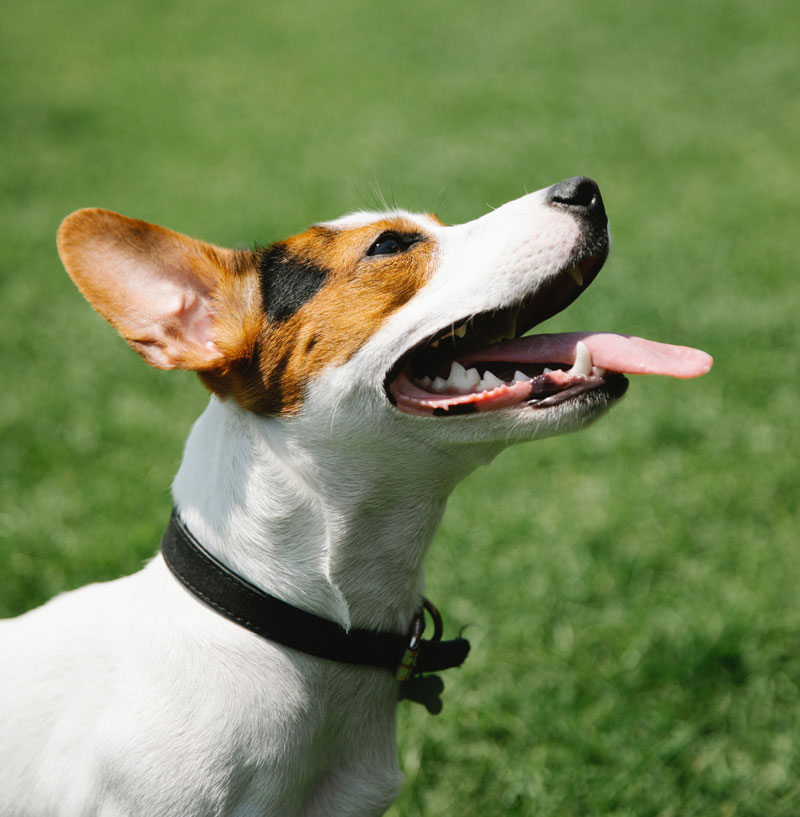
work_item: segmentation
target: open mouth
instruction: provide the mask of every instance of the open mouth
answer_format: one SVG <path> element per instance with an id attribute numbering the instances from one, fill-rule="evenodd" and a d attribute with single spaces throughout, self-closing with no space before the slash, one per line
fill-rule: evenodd
<path id="1" fill-rule="evenodd" d="M 679 377 L 695 377 L 707 372 L 713 360 L 703 351 L 616 334 L 600 333 L 567 333 L 522 337 L 527 331 L 566 308 L 594 279 L 605 261 L 605 253 L 586 256 L 565 268 L 532 295 L 510 307 L 469 317 L 436 333 L 403 355 L 390 371 L 385 382 L 388 397 L 399 410 L 416 415 L 453 416 L 517 407 L 539 411 L 572 401 L 586 399 L 588 394 L 606 403 L 623 395 L 628 386 L 624 374 L 661 374 Z"/>

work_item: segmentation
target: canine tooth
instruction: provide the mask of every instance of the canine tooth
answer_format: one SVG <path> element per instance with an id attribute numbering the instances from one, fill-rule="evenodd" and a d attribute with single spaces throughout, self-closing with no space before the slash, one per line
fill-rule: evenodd
<path id="1" fill-rule="evenodd" d="M 578 286 L 582 287 L 584 283 L 583 275 L 578 265 L 574 265 L 567 270 L 571 278 L 575 281 Z"/>
<path id="2" fill-rule="evenodd" d="M 516 328 L 518 316 L 516 312 L 508 315 L 505 321 L 505 326 L 498 327 L 499 334 L 493 342 L 498 342 L 507 339 L 513 339 L 516 335 Z"/>
<path id="3" fill-rule="evenodd" d="M 605 375 L 607 370 L 604 368 L 596 366 L 592 366 L 592 375 L 594 376 L 601 377 Z"/>
<path id="4" fill-rule="evenodd" d="M 480 385 L 483 390 L 490 390 L 495 388 L 504 384 L 504 381 L 499 378 L 490 371 L 485 371 L 482 379 Z"/>
<path id="5" fill-rule="evenodd" d="M 531 379 L 526 375 L 518 370 L 514 372 L 513 381 L 528 381 Z"/>
<path id="6" fill-rule="evenodd" d="M 592 361 L 591 354 L 587 346 L 580 340 L 576 346 L 575 364 L 566 372 L 570 376 L 587 376 L 591 374 L 592 366 Z"/>
<path id="7" fill-rule="evenodd" d="M 465 323 L 458 327 L 454 331 L 455 335 L 462 339 L 466 335 L 467 329 L 466 323 Z"/>
<path id="8" fill-rule="evenodd" d="M 445 391 L 448 385 L 448 382 L 440 376 L 435 377 L 431 384 L 431 390 L 438 393 L 441 393 Z"/>

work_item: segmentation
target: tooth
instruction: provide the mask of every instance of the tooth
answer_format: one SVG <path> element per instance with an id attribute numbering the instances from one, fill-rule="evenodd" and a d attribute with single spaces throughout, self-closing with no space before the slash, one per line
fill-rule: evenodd
<path id="1" fill-rule="evenodd" d="M 431 345 L 438 345 L 439 342 L 450 339 L 456 336 L 462 338 L 466 335 L 467 327 L 466 329 L 466 323 L 456 328 L 452 328 L 448 331 L 440 335 L 436 341 Z"/>
<path id="2" fill-rule="evenodd" d="M 513 376 L 514 381 L 528 381 L 531 379 L 526 375 L 518 370 L 514 372 L 514 378 Z"/>
<path id="3" fill-rule="evenodd" d="M 438 346 L 440 342 L 438 339 L 432 341 L 431 344 L 434 348 L 438 347 Z"/>
<path id="4" fill-rule="evenodd" d="M 454 360 L 451 365 L 451 369 L 447 381 L 448 387 L 457 391 L 462 394 L 470 392 L 480 381 L 480 377 L 476 369 L 465 370 L 464 367 Z"/>
<path id="5" fill-rule="evenodd" d="M 418 384 L 427 389 L 431 388 L 432 381 L 429 376 L 425 376 L 418 380 Z"/>
<path id="6" fill-rule="evenodd" d="M 448 376 L 448 380 L 452 380 L 454 377 L 461 377 L 465 372 L 464 367 L 455 360 L 451 364 L 451 368 Z"/>
<path id="7" fill-rule="evenodd" d="M 461 390 L 461 383 L 466 373 L 464 367 L 460 365 L 457 361 L 452 361 L 450 371 L 447 380 L 447 384 L 449 388 L 459 391 Z"/>
<path id="8" fill-rule="evenodd" d="M 578 286 L 583 287 L 584 281 L 582 273 L 578 266 L 579 265 L 574 265 L 567 270 L 567 271 L 571 278 L 575 281 Z"/>
<path id="9" fill-rule="evenodd" d="M 447 381 L 438 375 L 431 383 L 431 390 L 438 393 L 443 393 L 446 389 L 448 385 Z"/>
<path id="10" fill-rule="evenodd" d="M 495 342 L 514 338 L 516 334 L 516 327 L 518 315 L 516 312 L 509 313 L 505 320 L 505 326 L 498 327 L 499 334 Z"/>
<path id="11" fill-rule="evenodd" d="M 576 346 L 576 351 L 575 362 L 571 369 L 566 373 L 570 376 L 587 376 L 591 374 L 592 364 L 591 354 L 588 348 L 584 343 L 579 341 Z"/>
<path id="12" fill-rule="evenodd" d="M 552 372 L 554 370 L 551 368 L 545 367 L 543 371 L 544 374 L 548 374 Z"/>
<path id="13" fill-rule="evenodd" d="M 592 366 L 592 375 L 594 376 L 601 377 L 605 375 L 607 370 L 604 368 L 596 366 Z"/>
<path id="14" fill-rule="evenodd" d="M 504 381 L 494 375 L 491 371 L 487 370 L 484 374 L 480 384 L 482 390 L 490 390 L 498 387 L 504 384 Z"/>
<path id="15" fill-rule="evenodd" d="M 510 318 L 507 326 L 506 331 L 505 337 L 511 339 L 515 337 L 516 333 L 516 329 L 518 316 L 515 312 Z"/>

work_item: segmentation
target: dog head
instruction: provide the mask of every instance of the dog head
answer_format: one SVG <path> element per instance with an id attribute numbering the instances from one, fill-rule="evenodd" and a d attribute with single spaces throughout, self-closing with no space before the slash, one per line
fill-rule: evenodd
<path id="1" fill-rule="evenodd" d="M 599 415 L 623 394 L 628 384 L 622 373 L 652 372 L 687 377 L 707 372 L 711 361 L 704 353 L 612 334 L 521 336 L 571 303 L 593 281 L 609 253 L 606 214 L 597 184 L 584 177 L 576 177 L 516 200 L 464 225 L 446 226 L 435 217 L 404 212 L 358 213 L 316 226 L 260 250 L 228 250 L 101 209 L 80 210 L 67 217 L 59 230 L 58 247 L 65 267 L 85 297 L 151 366 L 195 370 L 214 393 L 259 416 L 294 418 L 341 432 L 427 434 L 453 442 L 531 439 L 580 427 Z"/>

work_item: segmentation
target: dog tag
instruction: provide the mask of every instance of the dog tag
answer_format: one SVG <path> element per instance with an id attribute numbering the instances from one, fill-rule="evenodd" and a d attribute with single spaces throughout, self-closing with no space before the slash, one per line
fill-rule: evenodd
<path id="1" fill-rule="evenodd" d="M 440 677 L 436 675 L 414 676 L 400 684 L 399 700 L 407 700 L 424 705 L 430 714 L 437 715 L 442 711 L 443 705 L 441 695 L 444 689 L 444 683 Z"/>

